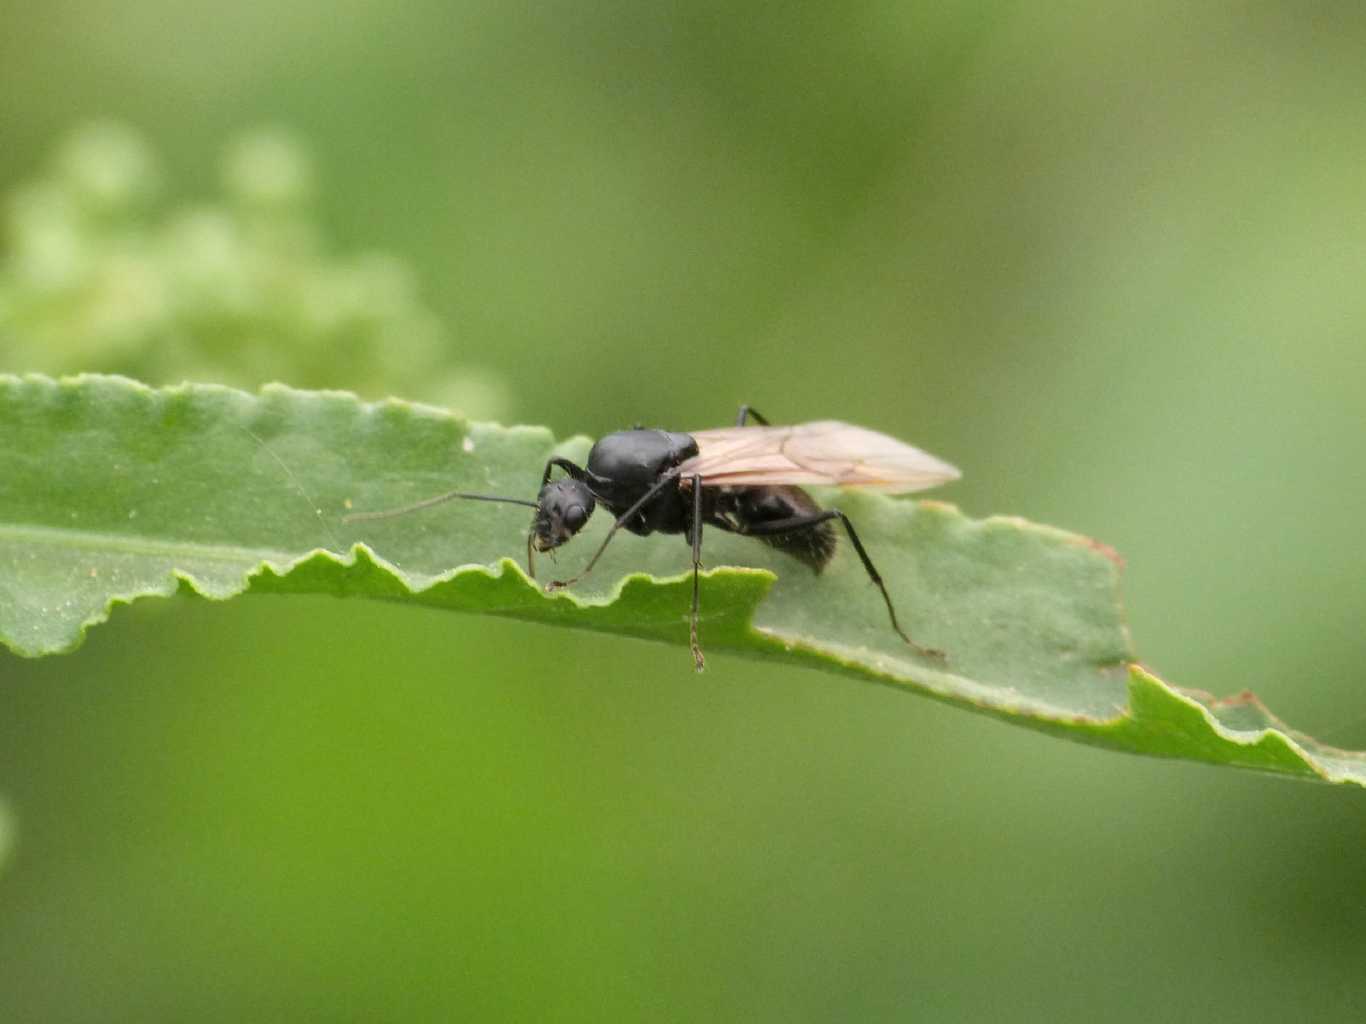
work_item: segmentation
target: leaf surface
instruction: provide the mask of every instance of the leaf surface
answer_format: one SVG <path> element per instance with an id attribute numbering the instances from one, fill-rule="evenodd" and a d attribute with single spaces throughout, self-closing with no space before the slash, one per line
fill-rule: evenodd
<path id="1" fill-rule="evenodd" d="M 380 598 L 634 636 L 685 646 L 690 589 L 687 545 L 680 536 L 619 537 L 587 580 L 568 592 L 548 596 L 521 567 L 530 510 L 496 503 L 455 502 L 392 519 L 344 524 L 347 511 L 388 509 L 455 488 L 531 499 L 552 452 L 582 460 L 589 443 L 580 437 L 558 445 L 546 429 L 468 423 L 438 409 L 393 400 L 367 405 L 349 394 L 266 387 L 258 395 L 202 384 L 155 390 L 120 377 L 0 377 L 0 640 L 30 657 L 69 650 L 118 603 L 187 591 L 220 601 L 244 593 L 313 593 Z M 704 540 L 703 646 L 828 670 L 893 685 L 1071 739 L 1130 752 L 1224 764 L 1366 786 L 1366 754 L 1328 748 L 1286 728 L 1248 694 L 1225 701 L 1172 687 L 1135 663 L 1119 600 L 1120 565 L 1112 551 L 1082 536 L 1008 517 L 972 520 L 947 504 L 834 491 L 818 496 L 848 512 L 887 581 L 904 623 L 919 642 L 949 652 L 946 663 L 920 657 L 891 632 L 879 596 L 846 544 L 821 577 L 760 543 L 711 531 Z M 574 574 L 604 535 L 609 521 L 599 514 L 576 542 L 538 563 L 541 579 Z"/>

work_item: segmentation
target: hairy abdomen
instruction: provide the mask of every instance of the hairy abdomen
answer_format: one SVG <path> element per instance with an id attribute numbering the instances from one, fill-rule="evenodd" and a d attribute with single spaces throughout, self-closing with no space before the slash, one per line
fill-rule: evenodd
<path id="1" fill-rule="evenodd" d="M 729 489 L 721 496 L 721 502 L 740 527 L 739 532 L 746 532 L 745 527 L 816 515 L 824 510 L 803 490 L 794 486 L 772 486 L 768 487 L 740 487 Z M 770 534 L 756 534 L 755 538 L 799 560 L 818 573 L 827 565 L 836 550 L 836 535 L 828 521 L 797 530 Z"/>

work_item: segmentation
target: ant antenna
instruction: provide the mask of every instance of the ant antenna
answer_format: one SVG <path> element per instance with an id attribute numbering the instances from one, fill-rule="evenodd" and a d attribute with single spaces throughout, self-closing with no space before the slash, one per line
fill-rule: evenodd
<path id="1" fill-rule="evenodd" d="M 382 519 L 398 516 L 437 505 L 455 499 L 462 499 L 515 504 L 533 508 L 539 507 L 537 502 L 517 498 L 477 494 L 459 491 L 452 491 L 408 505 L 392 509 L 372 512 L 365 512 L 348 514 L 342 518 L 342 523 L 349 523 Z"/>
<path id="2" fill-rule="evenodd" d="M 235 425 L 251 439 L 274 460 L 308 505 L 331 540 L 335 551 L 341 552 L 344 547 L 310 493 L 304 487 L 302 483 L 286 462 L 280 456 L 266 441 L 244 425 L 239 423 Z"/>

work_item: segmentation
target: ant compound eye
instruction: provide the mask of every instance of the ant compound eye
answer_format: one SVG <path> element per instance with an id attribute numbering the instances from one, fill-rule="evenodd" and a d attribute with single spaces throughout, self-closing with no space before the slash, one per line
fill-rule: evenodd
<path id="1" fill-rule="evenodd" d="M 588 514 L 584 507 L 580 505 L 573 505 L 566 510 L 563 519 L 564 525 L 570 530 L 576 532 L 583 527 L 587 520 Z"/>

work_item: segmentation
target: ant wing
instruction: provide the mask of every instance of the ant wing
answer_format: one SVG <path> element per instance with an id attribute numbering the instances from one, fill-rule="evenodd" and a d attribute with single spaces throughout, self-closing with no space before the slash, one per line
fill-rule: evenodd
<path id="1" fill-rule="evenodd" d="M 836 421 L 821 421 L 786 427 L 740 427 L 692 432 L 700 452 L 677 467 L 681 478 L 700 474 L 704 486 L 825 485 L 900 493 L 923 490 L 960 478 L 958 469 L 921 450 L 874 431 Z"/>

